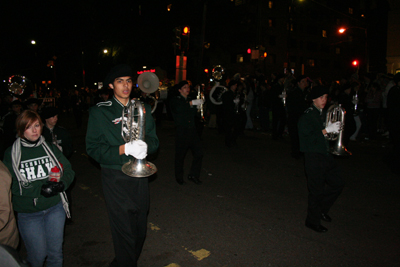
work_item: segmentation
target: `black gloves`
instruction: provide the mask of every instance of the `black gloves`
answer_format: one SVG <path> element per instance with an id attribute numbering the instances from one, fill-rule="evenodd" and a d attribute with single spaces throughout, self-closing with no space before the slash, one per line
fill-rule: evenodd
<path id="1" fill-rule="evenodd" d="M 47 198 L 54 196 L 58 194 L 63 191 L 65 187 L 63 182 L 62 181 L 58 182 L 54 182 L 48 181 L 47 183 L 42 185 L 41 191 L 41 195 L 42 195 Z"/>

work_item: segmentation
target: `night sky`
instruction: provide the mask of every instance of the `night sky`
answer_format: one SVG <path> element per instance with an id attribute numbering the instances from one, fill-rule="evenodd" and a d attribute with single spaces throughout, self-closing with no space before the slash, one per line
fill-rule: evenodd
<path id="1" fill-rule="evenodd" d="M 159 67 L 166 71 L 170 79 L 174 79 L 175 71 L 174 28 L 178 26 L 191 25 L 190 39 L 191 45 L 188 56 L 193 62 L 200 53 L 201 45 L 201 28 L 203 20 L 203 12 L 204 0 L 176 0 L 166 1 L 162 0 L 130 1 L 123 0 L 109 1 L 98 0 L 36 1 L 7 0 L 3 1 L 0 13 L 0 24 L 2 36 L 0 55 L 0 76 L 3 80 L 13 74 L 22 74 L 32 80 L 53 80 L 58 87 L 69 87 L 75 84 L 83 85 L 82 73 L 85 69 L 85 83 L 89 85 L 103 80 L 110 67 L 118 63 L 129 63 L 136 71 L 145 65 L 151 68 Z M 237 16 L 234 2 L 226 0 L 208 1 L 206 21 L 206 42 L 212 43 L 209 52 L 216 48 L 228 51 L 238 40 L 250 42 L 254 35 L 246 29 L 241 28 L 245 23 L 240 24 L 243 17 Z M 54 61 L 55 68 L 51 69 L 46 66 L 50 60 Z M 102 54 L 104 47 L 111 52 L 107 55 Z M 203 65 L 209 63 L 206 54 L 203 60 Z M 167 10 L 167 4 L 172 4 L 170 13 Z M 32 45 L 30 40 L 35 40 L 38 44 Z M 250 16 L 246 21 L 254 19 Z M 214 51 L 214 56 L 219 53 Z"/>
<path id="2" fill-rule="evenodd" d="M 117 63 L 128 62 L 135 68 L 140 68 L 143 64 L 153 68 L 157 66 L 168 71 L 169 76 L 174 76 L 175 58 L 173 45 L 174 39 L 174 27 L 182 25 L 191 25 L 191 39 L 200 41 L 203 6 L 203 2 L 199 0 L 187 1 L 141 1 L 97 1 L 90 0 L 80 1 L 16 1 L 4 3 L 1 13 L 2 42 L 0 72 L 2 78 L 15 74 L 22 74 L 32 79 L 41 77 L 45 79 L 56 79 L 59 85 L 64 84 L 79 83 L 82 79 L 81 70 L 85 70 L 87 83 L 102 80 L 111 66 Z M 215 7 L 208 10 L 208 17 L 218 19 L 225 19 L 226 15 L 214 16 Z M 46 66 L 49 60 L 54 60 L 55 69 L 51 69 Z M 102 52 L 104 48 L 108 49 L 113 56 L 105 56 Z M 228 1 L 219 1 L 228 7 L 234 5 Z M 167 3 L 172 3 L 172 12 L 167 12 Z M 38 44 L 32 45 L 30 40 L 35 40 Z M 212 26 L 208 36 L 213 34 Z M 217 0 L 213 5 L 218 6 Z"/>

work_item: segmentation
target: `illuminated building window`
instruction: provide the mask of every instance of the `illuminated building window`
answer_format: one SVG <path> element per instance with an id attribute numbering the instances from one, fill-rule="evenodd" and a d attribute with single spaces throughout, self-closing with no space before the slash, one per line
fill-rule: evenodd
<path id="1" fill-rule="evenodd" d="M 349 8 L 349 14 L 353 14 L 353 8 Z"/>
<path id="2" fill-rule="evenodd" d="M 237 55 L 237 62 L 243 62 L 243 55 L 239 54 L 241 55 Z"/>
<path id="3" fill-rule="evenodd" d="M 268 4 L 269 9 L 272 9 L 273 7 L 273 1 L 269 1 Z"/>
<path id="4" fill-rule="evenodd" d="M 314 59 L 310 59 L 309 58 L 308 63 L 310 67 L 314 67 L 315 65 Z"/>
<path id="5" fill-rule="evenodd" d="M 326 37 L 325 38 L 327 37 L 327 33 L 326 30 L 322 30 L 322 37 Z"/>

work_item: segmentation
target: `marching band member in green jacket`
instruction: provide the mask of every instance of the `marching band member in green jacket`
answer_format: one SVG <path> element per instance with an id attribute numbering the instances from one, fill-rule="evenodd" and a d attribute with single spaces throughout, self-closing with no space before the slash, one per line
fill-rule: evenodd
<path id="1" fill-rule="evenodd" d="M 132 69 L 127 65 L 123 64 L 113 67 L 105 79 L 105 86 L 109 86 L 114 91 L 114 96 L 108 101 L 99 103 L 90 109 L 86 140 L 86 148 L 88 155 L 100 164 L 103 189 L 109 217 L 114 246 L 115 258 L 110 266 L 137 266 L 137 261 L 140 255 L 147 231 L 147 216 L 149 209 L 149 193 L 148 178 L 139 178 L 128 176 L 121 171 L 122 165 L 129 161 L 133 157 L 139 159 L 144 159 L 148 153 L 154 153 L 158 150 L 159 141 L 156 135 L 156 130 L 150 106 L 145 105 L 145 140 L 138 140 L 126 143 L 121 134 L 121 123 L 123 110 L 131 104 L 130 94 L 132 90 Z"/>
<path id="2" fill-rule="evenodd" d="M 329 152 L 329 141 L 324 137 L 328 133 L 336 133 L 340 131 L 342 126 L 340 122 L 335 122 L 325 125 L 326 112 L 323 110 L 327 102 L 328 88 L 321 86 L 317 86 L 312 89 L 307 98 L 313 102 L 312 106 L 306 110 L 299 120 L 298 126 L 300 145 L 300 151 L 304 153 L 305 163 L 305 170 L 307 178 L 309 194 L 308 197 L 308 211 L 305 226 L 317 232 L 326 232 L 328 229 L 320 224 L 321 219 L 327 222 L 331 222 L 331 218 L 328 214 L 331 207 L 342 191 L 344 184 L 338 166 L 333 157 Z"/>

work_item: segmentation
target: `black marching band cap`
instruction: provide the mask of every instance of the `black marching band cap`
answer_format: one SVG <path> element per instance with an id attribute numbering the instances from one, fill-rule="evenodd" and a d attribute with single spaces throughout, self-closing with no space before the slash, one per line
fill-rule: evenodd
<path id="1" fill-rule="evenodd" d="M 308 100 L 312 100 L 318 98 L 323 95 L 329 93 L 329 89 L 327 87 L 320 85 L 313 87 L 307 97 Z"/>
<path id="2" fill-rule="evenodd" d="M 180 82 L 177 84 L 177 90 L 181 89 L 184 85 L 188 84 L 188 81 L 184 80 Z"/>
<path id="3" fill-rule="evenodd" d="M 41 113 L 41 116 L 43 120 L 53 117 L 54 117 L 54 116 L 59 114 L 59 112 L 58 108 L 54 107 L 47 107 L 43 109 Z"/>
<path id="4" fill-rule="evenodd" d="M 108 88 L 108 84 L 112 84 L 115 79 L 119 77 L 124 77 L 128 76 L 132 77 L 134 75 L 130 66 L 126 64 L 120 64 L 115 66 L 114 66 L 107 75 L 104 81 L 103 89 L 104 88 Z"/>

